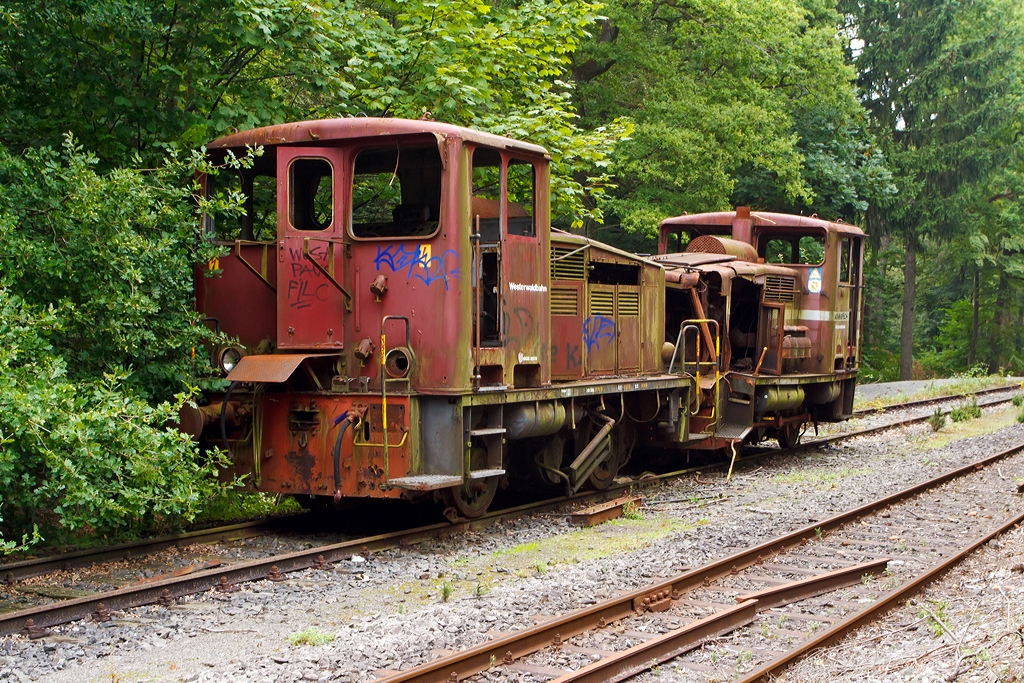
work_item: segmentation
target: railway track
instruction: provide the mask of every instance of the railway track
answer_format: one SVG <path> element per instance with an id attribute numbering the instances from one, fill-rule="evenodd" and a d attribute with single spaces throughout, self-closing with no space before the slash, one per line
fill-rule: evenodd
<path id="1" fill-rule="evenodd" d="M 308 549 L 206 569 L 198 567 L 184 575 L 166 577 L 108 591 L 0 614 L 0 636 L 24 631 L 29 618 L 37 629 L 78 620 L 103 611 L 117 610 L 160 602 L 167 603 L 179 597 L 220 587 L 225 590 L 236 584 L 329 564 L 348 559 L 354 554 L 376 551 L 482 528 L 529 514 L 561 508 L 568 504 L 586 504 L 612 499 L 626 489 L 648 486 L 676 477 L 723 468 L 721 462 L 618 483 L 604 491 L 581 493 L 568 498 L 560 497 L 493 512 L 473 520 L 463 519 L 318 546 Z M 42 575 L 55 570 L 86 566 L 96 562 L 142 556 L 169 547 L 253 537 L 287 524 L 300 524 L 304 514 L 287 519 L 238 524 L 108 548 L 0 565 L 0 576 L 5 576 L 9 582 Z M 816 439 L 797 446 L 793 450 L 804 450 L 839 441 L 923 422 L 928 415 Z M 748 463 L 780 454 L 779 449 L 763 449 L 739 460 Z M 996 406 L 1011 401 L 1007 398 L 982 403 L 982 407 Z M 927 402 L 955 400 L 962 397 L 941 397 Z M 985 392 L 1006 391 L 1015 387 L 1007 387 Z"/>
<path id="2" fill-rule="evenodd" d="M 873 408 L 858 409 L 854 411 L 854 416 L 863 416 L 872 414 L 892 412 L 898 410 L 910 409 L 952 401 L 959 400 L 971 396 L 984 396 L 1022 388 L 1015 384 L 974 391 L 967 394 L 948 395 L 905 402 Z"/>
<path id="3" fill-rule="evenodd" d="M 742 674 L 742 683 L 771 680 L 805 652 L 832 642 L 907 599 L 980 546 L 1024 520 L 1015 486 L 1006 483 L 989 466 L 1024 452 L 1024 443 L 940 476 L 663 581 L 511 633 L 490 633 L 488 641 L 402 672 L 382 672 L 381 683 L 438 683 L 462 680 L 487 671 L 520 671 L 553 679 L 554 683 L 602 683 L 625 680 L 671 659 L 676 666 L 707 674 Z M 723 636 L 729 638 L 728 647 L 721 646 Z M 1015 462 L 1024 467 L 1024 455 Z"/>

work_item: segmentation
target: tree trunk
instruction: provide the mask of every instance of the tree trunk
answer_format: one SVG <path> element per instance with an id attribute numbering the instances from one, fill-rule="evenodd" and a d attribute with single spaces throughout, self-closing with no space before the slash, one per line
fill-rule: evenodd
<path id="1" fill-rule="evenodd" d="M 917 245 L 916 237 L 912 228 L 908 228 L 905 237 L 904 296 L 901 325 L 900 380 L 909 380 L 913 378 L 913 331 L 916 302 L 916 267 Z"/>
<path id="2" fill-rule="evenodd" d="M 968 367 L 973 366 L 976 362 L 976 354 L 979 330 L 980 290 L 980 270 L 975 268 L 973 283 L 972 299 L 973 309 L 973 313 L 971 334 L 969 343 L 967 363 Z"/>
<path id="3" fill-rule="evenodd" d="M 1006 293 L 1008 282 L 1004 271 L 1000 268 L 993 314 L 993 320 L 991 326 L 991 356 L 989 362 L 989 373 L 993 374 L 1004 368 L 1004 359 L 1001 352 L 1001 343 L 1005 336 L 1008 318 L 1007 311 L 1008 304 L 1006 300 Z"/>

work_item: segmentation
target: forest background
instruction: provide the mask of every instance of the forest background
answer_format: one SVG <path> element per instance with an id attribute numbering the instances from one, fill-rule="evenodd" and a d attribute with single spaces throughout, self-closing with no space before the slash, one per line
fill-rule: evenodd
<path id="1" fill-rule="evenodd" d="M 607 0 L 529 0 L 428 2 L 423 0 L 46 0 L 0 0 L 0 549 L 9 550 L 77 535 L 100 538 L 189 521 L 218 496 L 214 460 L 200 456 L 186 438 L 163 428 L 179 404 L 201 388 L 207 362 L 194 351 L 210 332 L 197 323 L 191 296 L 191 265 L 215 255 L 196 233 L 199 212 L 239 212 L 231 198 L 198 199 L 193 177 L 204 165 L 200 145 L 229 131 L 291 120 L 338 116 L 430 117 L 543 144 L 552 156 L 555 224 L 635 251 L 652 252 L 658 223 L 663 217 L 744 206 L 855 222 L 869 232 L 863 382 L 954 374 L 1024 373 L 1024 245 L 1022 123 L 1024 13 L 1014 0 Z"/>

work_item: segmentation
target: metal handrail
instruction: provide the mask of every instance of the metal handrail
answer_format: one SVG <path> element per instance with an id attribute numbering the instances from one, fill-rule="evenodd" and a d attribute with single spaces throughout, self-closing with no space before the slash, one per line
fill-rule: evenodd
<path id="1" fill-rule="evenodd" d="M 718 361 L 720 357 L 720 324 L 716 319 L 701 318 L 685 320 L 681 323 L 676 345 L 668 369 L 670 375 L 677 354 L 682 347 L 681 360 L 681 372 L 686 374 L 686 351 L 685 346 L 686 334 L 689 329 L 694 331 L 696 341 L 695 350 L 695 385 L 699 397 L 701 366 L 713 365 L 715 377 L 714 388 L 715 393 L 711 416 L 713 425 L 718 421 L 718 406 L 720 398 L 720 382 L 721 376 Z M 701 331 L 699 326 L 705 326 L 714 324 L 714 360 L 708 361 L 701 361 Z"/>

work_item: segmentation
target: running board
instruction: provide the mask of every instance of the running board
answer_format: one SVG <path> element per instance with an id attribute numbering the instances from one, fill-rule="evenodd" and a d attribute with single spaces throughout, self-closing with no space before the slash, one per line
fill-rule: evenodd
<path id="1" fill-rule="evenodd" d="M 463 477 L 454 475 L 419 475 L 396 478 L 391 479 L 389 483 L 396 488 L 415 491 L 426 491 L 444 489 L 462 485 L 464 482 Z M 481 479 L 504 475 L 506 470 L 500 469 L 484 469 L 470 472 L 469 479 Z"/>

